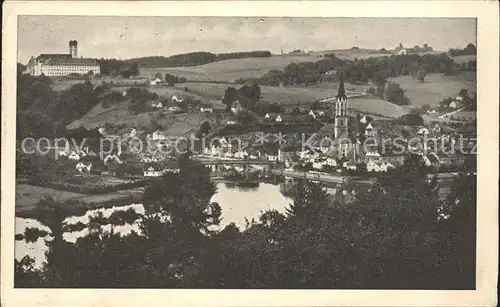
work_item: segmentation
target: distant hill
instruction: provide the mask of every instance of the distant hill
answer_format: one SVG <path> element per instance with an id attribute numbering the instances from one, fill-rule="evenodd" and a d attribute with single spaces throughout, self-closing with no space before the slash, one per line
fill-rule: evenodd
<path id="1" fill-rule="evenodd" d="M 166 67 L 175 67 L 194 66 L 206 64 L 214 62 L 232 59 L 251 58 L 271 57 L 272 55 L 270 51 L 252 51 L 248 52 L 243 52 L 221 53 L 217 54 L 208 52 L 195 52 L 175 55 L 167 57 L 161 56 L 152 56 L 129 59 L 124 61 L 126 63 L 137 63 L 141 67 L 145 68 Z"/>

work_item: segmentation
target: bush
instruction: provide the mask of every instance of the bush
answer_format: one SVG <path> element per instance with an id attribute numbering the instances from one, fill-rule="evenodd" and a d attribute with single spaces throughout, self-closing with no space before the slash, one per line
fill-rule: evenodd
<path id="1" fill-rule="evenodd" d="M 25 240 L 29 243 L 33 243 L 37 241 L 41 236 L 42 238 L 48 235 L 48 232 L 44 231 L 45 230 L 40 230 L 37 228 L 32 228 L 30 227 L 25 229 L 24 236 Z"/>

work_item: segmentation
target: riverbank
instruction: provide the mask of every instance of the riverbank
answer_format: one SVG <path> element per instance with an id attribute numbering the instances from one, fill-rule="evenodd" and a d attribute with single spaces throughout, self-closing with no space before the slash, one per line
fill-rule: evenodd
<path id="1" fill-rule="evenodd" d="M 16 217 L 29 218 L 38 219 L 35 212 L 36 204 L 45 196 L 51 197 L 58 201 L 68 204 L 68 207 L 64 207 L 64 216 L 75 216 L 84 215 L 86 211 L 101 208 L 107 208 L 115 206 L 118 204 L 127 204 L 141 202 L 145 188 L 141 187 L 127 190 L 120 190 L 108 193 L 98 194 L 82 194 L 74 193 L 53 189 L 23 184 L 19 184 L 16 188 L 16 198 L 15 213 Z M 36 198 L 32 196 L 29 200 L 25 200 L 27 195 L 23 195 L 29 190 L 38 194 Z M 17 198 L 19 194 L 25 197 L 24 201 Z"/>

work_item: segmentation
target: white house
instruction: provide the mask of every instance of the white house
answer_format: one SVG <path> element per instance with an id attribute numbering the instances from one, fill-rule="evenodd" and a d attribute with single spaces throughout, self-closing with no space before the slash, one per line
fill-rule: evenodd
<path id="1" fill-rule="evenodd" d="M 154 78 L 156 79 L 150 80 L 150 85 L 154 86 L 157 85 L 161 84 L 162 82 L 163 81 L 159 78 Z"/>
<path id="2" fill-rule="evenodd" d="M 250 154 L 246 151 L 242 150 L 238 151 L 234 154 L 235 159 L 236 158 L 243 159 L 246 159 L 249 155 Z"/>
<path id="3" fill-rule="evenodd" d="M 324 159 L 315 159 L 313 163 L 312 162 L 312 167 L 317 170 L 321 170 L 322 169 L 325 164 L 326 166 L 326 160 Z"/>
<path id="4" fill-rule="evenodd" d="M 144 177 L 159 177 L 163 175 L 163 171 L 160 168 L 151 166 L 150 167 L 144 170 Z"/>
<path id="5" fill-rule="evenodd" d="M 158 130 L 154 132 L 153 132 L 152 136 L 152 140 L 155 141 L 164 140 L 166 137 L 164 133 Z"/>
<path id="6" fill-rule="evenodd" d="M 436 132 L 441 132 L 441 127 L 437 124 L 435 124 L 433 128 L 433 131 Z"/>
<path id="7" fill-rule="evenodd" d="M 171 97 L 171 101 L 177 103 L 181 103 L 185 100 L 181 98 L 175 94 Z"/>
<path id="8" fill-rule="evenodd" d="M 395 169 L 395 166 L 391 164 L 391 163 L 387 161 L 383 161 L 380 165 L 380 171 L 386 172 L 392 170 L 390 169 Z"/>
<path id="9" fill-rule="evenodd" d="M 263 117 L 267 120 L 274 121 L 279 123 L 283 121 L 283 117 L 279 114 L 273 113 L 265 113 L 267 114 Z"/>
<path id="10" fill-rule="evenodd" d="M 461 102 L 460 102 L 456 100 L 454 101 L 453 101 L 449 104 L 449 108 L 455 109 L 459 108 L 463 107 L 462 106 Z"/>
<path id="11" fill-rule="evenodd" d="M 90 157 L 96 157 L 97 155 L 97 154 L 93 149 L 89 149 L 87 146 L 84 150 L 85 155 L 89 156 Z"/>
<path id="12" fill-rule="evenodd" d="M 381 168 L 379 164 L 373 160 L 371 160 L 367 163 L 366 168 L 368 172 L 380 172 L 381 170 Z"/>
<path id="13" fill-rule="evenodd" d="M 149 163 L 153 162 L 153 161 L 152 157 L 148 155 L 145 155 L 141 157 L 140 162 L 145 163 Z"/>
<path id="14" fill-rule="evenodd" d="M 206 151 L 205 152 L 210 155 L 215 156 L 220 156 L 222 153 L 222 148 L 214 145 L 213 144 L 211 148 L 206 147 Z"/>
<path id="15" fill-rule="evenodd" d="M 267 154 L 266 157 L 267 155 L 267 160 L 269 161 L 273 161 L 272 162 L 278 161 L 278 155 L 276 154 Z"/>
<path id="16" fill-rule="evenodd" d="M 440 165 L 440 160 L 438 156 L 435 153 L 431 152 L 431 153 L 424 155 L 423 153 L 421 156 L 426 166 L 430 166 L 437 167 Z"/>
<path id="17" fill-rule="evenodd" d="M 57 152 L 58 156 L 65 157 L 69 156 L 68 155 L 66 151 L 65 150 L 61 150 Z"/>
<path id="18" fill-rule="evenodd" d="M 87 163 L 79 162 L 78 164 L 77 162 L 76 169 L 81 173 L 90 172 L 92 165 L 91 163 Z"/>
<path id="19" fill-rule="evenodd" d="M 226 125 L 235 125 L 239 123 L 238 120 L 237 120 L 233 118 L 230 118 L 232 119 L 229 119 L 226 121 Z"/>
<path id="20" fill-rule="evenodd" d="M 337 162 L 335 158 L 333 157 L 327 157 L 326 161 L 326 165 L 333 167 L 337 167 Z"/>
<path id="21" fill-rule="evenodd" d="M 182 109 L 180 107 L 176 106 L 171 106 L 167 108 L 168 111 L 173 113 L 182 111 Z"/>
<path id="22" fill-rule="evenodd" d="M 357 168 L 356 164 L 354 163 L 356 162 L 350 161 L 346 161 L 343 163 L 343 167 L 348 170 L 356 170 Z"/>
<path id="23" fill-rule="evenodd" d="M 67 157 L 71 160 L 77 161 L 80 160 L 80 156 L 76 151 L 72 151 L 70 155 Z"/>
<path id="24" fill-rule="evenodd" d="M 137 134 L 137 130 L 134 128 L 133 128 L 129 131 L 131 132 L 125 133 L 123 137 L 126 138 L 132 138 L 136 136 Z"/>
<path id="25" fill-rule="evenodd" d="M 373 121 L 373 118 L 369 116 L 365 115 L 360 119 L 360 123 L 361 123 L 365 124 Z"/>
<path id="26" fill-rule="evenodd" d="M 205 113 L 213 113 L 213 108 L 212 104 L 206 103 L 202 103 L 200 106 L 200 112 Z"/>
<path id="27" fill-rule="evenodd" d="M 374 136 L 375 132 L 374 128 L 372 124 L 373 123 L 369 123 L 365 128 L 365 136 L 369 137 Z"/>
<path id="28" fill-rule="evenodd" d="M 235 114 L 235 115 L 244 110 L 243 106 L 241 104 L 237 99 L 232 105 L 231 108 L 232 113 Z"/>
<path id="29" fill-rule="evenodd" d="M 163 104 L 162 103 L 158 101 L 157 103 L 157 101 L 153 101 L 151 105 L 153 108 L 159 108 L 157 109 L 163 108 Z"/>
<path id="30" fill-rule="evenodd" d="M 299 155 L 301 160 L 306 161 L 308 161 L 313 162 L 313 160 L 319 157 L 319 153 L 316 152 L 309 149 L 302 151 Z"/>
<path id="31" fill-rule="evenodd" d="M 112 162 L 119 163 L 117 164 L 121 164 L 124 162 L 115 154 L 109 154 L 103 159 L 103 163 L 106 165 L 107 165 Z"/>
<path id="32" fill-rule="evenodd" d="M 425 127 L 423 127 L 419 129 L 417 133 L 419 135 L 427 135 L 429 134 L 429 130 Z"/>

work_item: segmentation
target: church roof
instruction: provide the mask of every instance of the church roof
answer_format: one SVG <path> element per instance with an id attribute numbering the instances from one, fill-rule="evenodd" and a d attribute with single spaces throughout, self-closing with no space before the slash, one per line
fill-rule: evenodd
<path id="1" fill-rule="evenodd" d="M 35 59 L 39 61 L 43 61 L 51 59 L 70 59 L 73 57 L 69 54 L 41 54 Z"/>
<path id="2" fill-rule="evenodd" d="M 343 76 L 343 73 L 341 73 L 340 76 L 340 81 L 338 90 L 337 99 L 347 99 L 347 97 L 345 91 Z"/>
<path id="3" fill-rule="evenodd" d="M 82 58 L 73 58 L 69 57 L 71 58 L 52 58 L 47 61 L 46 64 L 51 65 L 62 65 L 81 66 L 99 66 L 98 62 L 94 59 Z"/>

